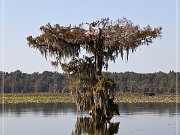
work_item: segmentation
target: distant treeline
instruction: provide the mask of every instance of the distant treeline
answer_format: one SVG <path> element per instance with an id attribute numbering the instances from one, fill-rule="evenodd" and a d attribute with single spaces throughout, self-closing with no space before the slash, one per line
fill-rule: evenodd
<path id="1" fill-rule="evenodd" d="M 21 71 L 17 70 L 17 71 L 9 73 L 8 72 L 0 72 L 1 78 L 0 76 L 0 91 L 3 92 L 3 87 L 5 93 L 33 93 L 42 92 L 61 93 L 65 93 L 70 92 L 68 86 L 68 77 L 64 74 L 56 72 L 53 72 L 45 71 L 41 73 L 36 72 L 31 74 L 23 73 Z M 116 84 L 115 92 L 133 92 L 142 93 L 150 91 L 151 92 L 155 92 L 160 94 L 165 93 L 175 93 L 176 89 L 180 94 L 180 88 L 175 87 L 180 86 L 180 73 L 175 73 L 173 70 L 168 73 L 159 72 L 155 73 L 136 73 L 132 72 L 118 73 L 110 73 L 108 72 L 110 78 L 114 80 Z M 4 78 L 2 78 L 2 73 L 4 73 Z"/>

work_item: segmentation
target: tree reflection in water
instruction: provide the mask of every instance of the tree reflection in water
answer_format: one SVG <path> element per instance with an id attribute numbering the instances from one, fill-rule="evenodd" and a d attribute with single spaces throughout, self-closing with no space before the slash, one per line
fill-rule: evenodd
<path id="1" fill-rule="evenodd" d="M 98 119 L 94 120 L 92 118 L 88 117 L 77 117 L 77 120 L 75 125 L 75 129 L 76 130 L 72 131 L 72 135 L 81 135 L 85 134 L 90 135 L 113 135 L 118 133 L 119 127 L 120 122 L 114 123 L 110 123 L 112 122 L 105 121 L 101 119 L 97 120 Z"/>

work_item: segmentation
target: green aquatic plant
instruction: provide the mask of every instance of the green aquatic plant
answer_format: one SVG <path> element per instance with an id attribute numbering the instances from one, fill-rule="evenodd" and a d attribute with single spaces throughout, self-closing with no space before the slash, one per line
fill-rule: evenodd
<path id="1" fill-rule="evenodd" d="M 14 104 L 25 103 L 50 103 L 67 102 L 77 102 L 77 99 L 73 98 L 75 97 L 68 94 L 52 94 L 48 93 L 34 94 L 29 93 L 27 94 L 21 93 L 19 94 L 8 94 L 0 95 L 0 103 L 6 103 L 4 104 L 10 103 Z M 135 93 L 120 93 L 114 95 L 114 100 L 117 103 L 180 103 L 180 95 L 169 95 L 162 94 L 164 95 L 148 96 L 144 96 L 143 94 Z M 109 100 L 110 107 L 117 106 L 112 102 L 113 100 Z M 87 99 L 91 96 L 88 96 L 88 95 L 84 98 Z M 114 107 L 115 113 L 117 113 L 115 108 Z"/>

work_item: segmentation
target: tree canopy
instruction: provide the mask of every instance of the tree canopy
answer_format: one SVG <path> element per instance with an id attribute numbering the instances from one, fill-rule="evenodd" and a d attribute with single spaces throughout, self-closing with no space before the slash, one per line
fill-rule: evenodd
<path id="1" fill-rule="evenodd" d="M 64 59 L 68 58 L 72 58 L 70 63 L 71 67 L 74 65 L 78 65 L 79 68 L 85 69 L 85 66 L 89 66 L 93 67 L 92 63 L 95 61 L 95 55 L 102 55 L 103 65 L 107 70 L 108 66 L 108 61 L 115 61 L 119 54 L 123 58 L 125 54 L 127 59 L 128 59 L 129 52 L 131 49 L 133 53 L 139 45 L 148 45 L 153 42 L 153 38 L 154 39 L 161 36 L 161 32 L 162 28 L 160 27 L 154 28 L 154 29 L 149 26 L 142 28 L 138 25 L 134 25 L 131 21 L 125 18 L 119 19 L 117 21 L 113 21 L 108 18 L 104 18 L 91 23 L 81 23 L 76 26 L 62 26 L 58 24 L 52 26 L 49 22 L 47 25 L 40 27 L 41 32 L 42 34 L 34 38 L 31 35 L 27 38 L 29 46 L 37 49 L 42 53 L 40 54 L 47 56 L 47 55 L 54 56 L 56 61 L 51 63 L 54 65 L 61 64 Z M 80 54 L 81 48 L 85 50 L 87 54 L 92 55 L 92 57 L 85 56 L 85 59 L 78 59 Z M 76 72 L 79 71 L 75 69 Z M 66 67 L 64 70 L 66 71 Z"/>
<path id="2" fill-rule="evenodd" d="M 91 23 L 81 23 L 75 26 L 62 26 L 58 24 L 52 26 L 50 23 L 40 28 L 42 34 L 34 38 L 31 36 L 27 37 L 28 43 L 30 47 L 38 49 L 45 57 L 49 56 L 53 56 L 56 60 L 51 64 L 57 67 L 59 63 L 65 72 L 69 74 L 74 75 L 74 79 L 70 81 L 70 85 L 72 89 L 76 94 L 77 98 L 77 102 L 78 108 L 83 109 L 90 109 L 93 113 L 94 117 L 104 117 L 106 118 L 115 114 L 118 114 L 117 105 L 113 103 L 113 99 L 111 96 L 111 92 L 115 87 L 114 82 L 106 75 L 102 75 L 102 69 L 104 68 L 108 69 L 108 61 L 115 61 L 120 54 L 123 60 L 124 54 L 128 60 L 129 51 L 135 52 L 136 48 L 142 45 L 148 45 L 153 42 L 153 38 L 154 39 L 161 36 L 161 27 L 154 28 L 154 29 L 149 26 L 141 28 L 137 25 L 135 25 L 129 20 L 125 18 L 119 19 L 113 21 L 108 18 L 102 18 L 102 19 L 95 21 Z M 80 56 L 81 50 L 85 50 L 86 54 L 81 57 Z"/>

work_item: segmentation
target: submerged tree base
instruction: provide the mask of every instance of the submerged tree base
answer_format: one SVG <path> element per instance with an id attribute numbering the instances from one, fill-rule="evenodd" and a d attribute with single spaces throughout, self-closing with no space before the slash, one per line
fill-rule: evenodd
<path id="1" fill-rule="evenodd" d="M 114 93 L 115 84 L 113 80 L 109 78 L 106 74 L 101 75 L 103 76 L 99 76 L 92 82 L 94 82 L 93 87 L 87 90 L 88 91 L 83 91 L 84 89 L 81 90 L 84 92 L 79 92 L 79 90 L 77 90 L 77 87 L 75 87 L 71 90 L 73 90 L 75 94 L 76 104 L 79 111 L 84 110 L 88 110 L 93 118 L 94 119 L 100 118 L 105 119 L 107 119 L 119 114 L 118 105 L 114 103 L 114 98 L 113 91 Z M 82 83 L 81 85 L 83 85 Z"/>
<path id="2" fill-rule="evenodd" d="M 120 115 L 119 112 L 118 105 L 112 101 L 114 100 L 112 99 L 108 99 L 108 105 L 109 105 L 106 111 L 107 111 L 106 115 L 107 114 L 106 116 L 105 113 L 103 113 L 104 110 L 100 108 L 96 108 L 95 110 L 95 107 L 92 107 L 93 109 L 89 111 L 89 115 L 93 117 L 92 118 L 96 120 L 96 119 L 100 119 L 109 120 L 115 115 Z"/>

